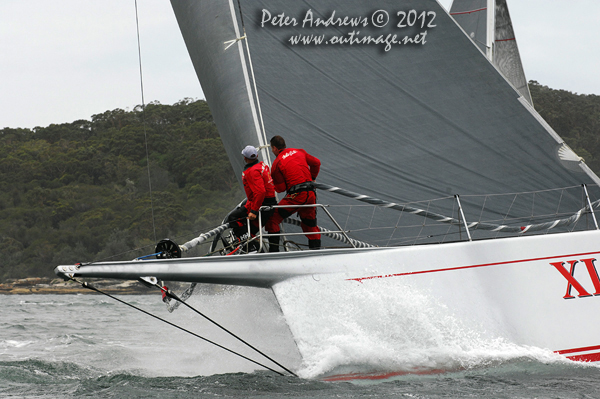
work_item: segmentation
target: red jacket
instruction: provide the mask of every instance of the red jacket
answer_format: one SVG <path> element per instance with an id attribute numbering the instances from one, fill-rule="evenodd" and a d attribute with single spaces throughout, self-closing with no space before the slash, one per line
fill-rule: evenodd
<path id="1" fill-rule="evenodd" d="M 253 213 L 258 214 L 258 210 L 262 205 L 265 198 L 271 197 L 275 197 L 274 187 L 269 168 L 264 162 L 256 162 L 251 164 L 247 164 L 242 174 L 243 185 L 246 193 L 247 199 L 245 206 L 248 212 L 252 211 Z"/>
<path id="2" fill-rule="evenodd" d="M 272 165 L 272 178 L 277 192 L 283 192 L 298 184 L 309 182 L 315 180 L 320 170 L 320 161 L 317 157 L 312 156 L 302 149 L 286 148 L 279 153 Z"/>

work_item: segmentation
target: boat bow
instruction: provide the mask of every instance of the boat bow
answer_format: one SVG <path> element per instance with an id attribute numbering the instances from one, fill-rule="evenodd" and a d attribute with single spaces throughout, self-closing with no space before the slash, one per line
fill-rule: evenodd
<path id="1" fill-rule="evenodd" d="M 222 284 L 268 288 L 280 282 L 294 277 L 348 272 L 356 269 L 355 262 L 347 259 L 363 259 L 374 251 L 385 251 L 385 248 L 367 248 L 355 249 L 349 248 L 318 251 L 305 251 L 258 254 L 250 254 L 242 256 L 186 258 L 133 261 L 100 262 L 87 264 L 69 265 L 62 265 L 55 268 L 55 274 L 67 279 L 80 277 L 93 278 L 109 278 L 131 280 L 137 280 L 143 277 L 151 276 L 161 280 L 215 284 Z"/>

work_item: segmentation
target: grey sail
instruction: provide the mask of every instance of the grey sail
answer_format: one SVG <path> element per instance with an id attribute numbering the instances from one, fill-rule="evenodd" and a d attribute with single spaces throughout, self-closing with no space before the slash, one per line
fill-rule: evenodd
<path id="1" fill-rule="evenodd" d="M 531 105 L 532 101 L 520 56 L 511 19 L 506 0 L 496 0 L 495 13 L 495 36 L 494 63 L 507 78 Z"/>
<path id="2" fill-rule="evenodd" d="M 520 56 L 506 0 L 496 0 L 492 1 L 486 0 L 454 0 L 451 7 L 450 13 L 481 50 L 486 54 L 500 71 L 528 102 L 532 105 L 532 101 Z M 488 18 L 488 3 L 494 3 L 492 19 Z M 494 26 L 488 29 L 488 24 L 492 20 Z M 486 37 L 492 32 L 493 37 Z"/>
<path id="3" fill-rule="evenodd" d="M 304 148 L 323 162 L 318 182 L 393 202 L 419 201 L 459 194 L 464 196 L 545 190 L 600 181 L 494 67 L 436 0 L 395 0 L 371 2 L 360 0 L 292 1 L 288 0 L 171 0 L 194 66 L 230 159 L 239 176 L 242 166 L 240 151 L 247 144 L 262 145 L 275 135 L 284 136 L 289 147 Z M 397 213 L 349 207 L 337 214 L 354 238 L 376 245 L 397 245 L 404 239 L 394 230 L 366 230 L 399 218 Z M 516 217 L 532 212 L 529 207 L 511 204 L 510 197 L 487 202 L 484 212 L 469 196 L 464 198 L 463 207 L 476 209 L 478 219 L 495 219 L 508 213 Z M 356 201 L 319 190 L 319 203 L 357 205 Z M 565 195 L 560 206 L 575 211 L 582 207 L 581 195 Z M 536 201 L 536 212 L 556 214 L 556 203 Z M 455 205 L 450 201 L 436 210 L 441 214 L 456 215 Z M 408 217 L 397 220 L 398 225 L 416 223 Z M 319 213 L 319 225 L 332 227 Z M 480 1 L 471 1 L 469 7 L 481 7 Z M 479 22 L 475 22 L 475 37 L 479 36 Z M 266 149 L 260 156 L 269 162 Z M 430 242 L 437 240 L 432 232 Z"/>
<path id="4" fill-rule="evenodd" d="M 233 4 L 228 1 L 174 1 L 172 4 L 183 36 L 201 84 L 229 158 L 236 171 L 241 171 L 243 164 L 240 152 L 249 142 L 255 145 L 264 144 L 260 139 L 260 129 L 257 119 L 253 96 L 247 83 L 248 75 L 245 56 L 240 41 L 225 51 L 225 42 L 241 36 L 239 24 L 232 13 Z M 237 174 L 241 184 L 241 173 Z"/>
<path id="5" fill-rule="evenodd" d="M 487 28 L 488 24 L 487 11 L 488 0 L 454 0 L 450 9 L 450 14 L 459 24 L 485 55 L 488 51 L 488 37 Z"/>

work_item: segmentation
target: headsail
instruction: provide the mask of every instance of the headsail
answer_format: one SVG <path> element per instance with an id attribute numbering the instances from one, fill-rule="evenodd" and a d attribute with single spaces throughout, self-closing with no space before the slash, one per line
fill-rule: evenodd
<path id="1" fill-rule="evenodd" d="M 240 149 L 251 143 L 257 145 L 277 134 L 285 136 L 289 147 L 301 147 L 322 160 L 320 182 L 390 201 L 416 201 L 458 194 L 486 194 L 543 190 L 600 181 L 577 156 L 560 159 L 558 152 L 566 146 L 554 131 L 540 121 L 539 116 L 474 45 L 436 0 L 414 0 L 366 2 L 362 0 L 330 0 L 314 3 L 286 0 L 210 0 L 173 0 L 172 4 L 196 70 L 232 164 L 241 173 Z M 352 237 L 378 245 L 394 244 L 389 231 L 378 234 L 356 230 L 388 220 L 391 215 L 353 209 L 344 227 L 355 231 Z M 488 203 L 481 220 L 504 213 L 525 214 L 531 210 L 498 200 Z M 576 211 L 582 207 L 581 196 L 571 195 L 561 199 L 561 205 Z M 536 211 L 554 214 L 557 204 L 536 203 Z M 334 194 L 319 192 L 319 203 L 341 202 Z M 226 43 L 239 38 L 244 30 L 247 36 L 228 48 Z M 439 213 L 452 214 L 454 210 L 450 204 Z M 267 133 L 261 139 L 261 116 Z M 263 113 L 258 114 L 257 97 Z"/>
<path id="2" fill-rule="evenodd" d="M 453 17 L 500 71 L 528 102 L 532 104 L 531 95 L 527 83 L 518 48 L 513 27 L 506 0 L 454 0 L 450 12 Z"/>

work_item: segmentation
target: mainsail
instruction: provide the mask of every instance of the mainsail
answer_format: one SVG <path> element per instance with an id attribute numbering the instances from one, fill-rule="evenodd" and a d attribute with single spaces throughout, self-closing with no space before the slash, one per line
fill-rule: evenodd
<path id="1" fill-rule="evenodd" d="M 450 12 L 453 17 L 500 71 L 528 102 L 532 104 L 531 96 L 520 57 L 515 35 L 506 0 L 454 0 Z"/>
<path id="2" fill-rule="evenodd" d="M 290 147 L 302 147 L 323 161 L 318 181 L 392 202 L 418 201 L 457 194 L 466 195 L 535 191 L 599 182 L 598 178 L 562 141 L 507 79 L 479 50 L 461 28 L 436 0 L 389 0 L 370 2 L 359 0 L 296 1 L 282 0 L 172 0 L 172 4 L 195 68 L 231 162 L 239 176 L 243 167 L 240 151 L 246 144 L 263 145 L 274 135 L 282 135 Z M 354 238 L 377 245 L 395 245 L 401 240 L 392 233 L 360 230 L 367 226 L 378 226 L 398 215 L 354 209 L 341 216 Z M 480 220 L 531 213 L 531 208 L 512 204 L 510 198 L 490 201 L 477 214 Z M 497 1 L 496 25 L 503 32 L 496 53 L 515 54 L 501 46 L 515 44 L 505 3 Z M 564 195 L 559 204 L 575 212 L 582 207 L 581 195 Z M 319 202 L 355 205 L 355 201 L 319 191 Z M 548 215 L 556 212 L 556 203 L 536 201 L 535 210 Z M 449 215 L 457 212 L 451 202 L 437 211 Z M 512 66 L 507 56 L 494 63 Z M 462 207 L 476 207 L 466 198 Z M 269 162 L 267 149 L 260 156 Z M 403 218 L 398 224 L 415 222 Z M 321 215 L 318 223 L 327 224 Z"/>

